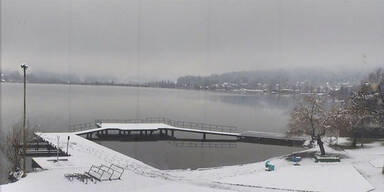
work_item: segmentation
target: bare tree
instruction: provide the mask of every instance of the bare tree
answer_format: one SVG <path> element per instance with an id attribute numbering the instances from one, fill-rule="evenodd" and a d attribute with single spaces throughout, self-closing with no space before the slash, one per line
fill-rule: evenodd
<path id="1" fill-rule="evenodd" d="M 340 133 L 341 132 L 348 129 L 350 125 L 349 124 L 346 117 L 348 115 L 348 111 L 346 106 L 344 102 L 337 104 L 330 108 L 326 114 L 327 118 L 326 127 L 327 125 L 327 136 L 332 137 L 338 137 Z"/>
<path id="2" fill-rule="evenodd" d="M 1 144 L 1 148 L 3 152 L 8 160 L 12 165 L 12 170 L 14 170 L 19 167 L 22 159 L 21 153 L 20 148 L 21 150 L 22 140 L 22 124 L 19 122 L 12 126 L 12 128 L 8 133 L 6 136 L 5 141 Z"/>
<path id="3" fill-rule="evenodd" d="M 372 83 L 374 91 L 374 94 L 376 98 L 377 104 L 375 108 L 375 114 L 376 118 L 380 124 L 383 129 L 384 127 L 384 69 L 380 68 L 374 73 L 375 75 L 375 81 L 369 83 Z"/>
<path id="4" fill-rule="evenodd" d="M 302 102 L 297 105 L 291 113 L 291 117 L 288 125 L 289 129 L 288 134 L 291 135 L 304 135 L 302 134 L 310 135 L 313 141 L 315 139 L 316 129 L 317 129 L 317 125 L 319 122 L 320 113 L 321 109 L 319 102 L 315 97 L 305 97 Z"/>
<path id="5" fill-rule="evenodd" d="M 321 137 L 326 133 L 328 118 L 323 107 L 322 101 L 318 97 L 314 96 L 306 96 L 301 103 L 298 104 L 291 113 L 291 117 L 288 125 L 289 129 L 288 131 L 288 135 L 311 135 L 311 143 L 312 145 L 316 140 L 321 150 L 321 155 L 325 155 L 325 151 Z"/>
<path id="6" fill-rule="evenodd" d="M 358 137 L 362 137 L 362 132 L 363 132 L 362 128 L 368 121 L 372 121 L 375 117 L 373 112 L 372 109 L 370 101 L 370 96 L 368 88 L 366 88 L 362 87 L 350 100 L 350 101 L 346 109 L 347 113 L 341 120 L 345 121 L 346 126 L 347 130 L 346 131 L 350 133 L 352 138 L 352 146 L 356 146 L 357 140 Z"/>
<path id="7" fill-rule="evenodd" d="M 9 167 L 9 164 L 3 152 L 0 149 L 0 184 L 3 183 L 5 183 L 7 180 L 7 176 L 9 175 L 7 175 Z"/>
<path id="8" fill-rule="evenodd" d="M 22 151 L 23 141 L 23 126 L 21 121 L 16 123 L 15 123 L 10 130 L 6 135 L 5 139 L 0 144 L 0 148 L 3 153 L 10 164 L 11 162 L 11 170 L 16 170 L 16 168 L 20 168 L 23 157 Z M 27 141 L 31 141 L 33 137 L 33 132 L 37 129 L 37 125 L 27 129 L 26 134 Z M 26 123 L 29 124 L 31 123 Z"/>
<path id="9" fill-rule="evenodd" d="M 348 135 L 353 139 L 351 144 L 354 148 L 356 145 L 358 137 L 362 137 L 363 131 L 364 133 L 363 127 L 369 122 L 376 121 L 372 105 L 372 94 L 369 93 L 369 88 L 365 87 L 361 87 L 354 95 L 345 102 L 341 104 L 335 108 L 333 114 L 330 119 L 329 124 L 333 129 L 342 132 L 347 135 Z"/>
<path id="10" fill-rule="evenodd" d="M 360 91 L 364 91 L 369 93 L 371 101 L 374 101 L 374 105 L 370 105 L 370 110 L 375 117 L 377 121 L 381 126 L 383 129 L 384 127 L 384 70 L 383 68 L 379 68 L 374 71 L 374 72 L 370 73 L 366 82 L 367 85 L 363 84 Z M 373 95 L 374 98 L 372 98 Z"/>

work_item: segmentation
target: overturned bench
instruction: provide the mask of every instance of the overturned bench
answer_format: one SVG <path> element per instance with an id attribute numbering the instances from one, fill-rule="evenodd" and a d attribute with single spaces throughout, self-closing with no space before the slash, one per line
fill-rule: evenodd
<path id="1" fill-rule="evenodd" d="M 102 164 L 99 166 L 92 165 L 89 170 L 86 174 L 95 179 L 99 181 L 103 181 L 120 180 L 124 172 L 124 169 L 121 167 L 114 164 L 112 164 L 109 166 L 107 166 Z"/>

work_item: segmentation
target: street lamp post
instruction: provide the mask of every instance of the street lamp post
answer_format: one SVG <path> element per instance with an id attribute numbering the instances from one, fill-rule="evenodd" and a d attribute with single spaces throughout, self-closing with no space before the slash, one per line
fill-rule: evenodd
<path id="1" fill-rule="evenodd" d="M 23 69 L 24 79 L 24 106 L 23 123 L 23 169 L 25 175 L 26 173 L 26 71 L 28 67 L 28 65 L 24 64 L 22 64 L 21 67 Z"/>

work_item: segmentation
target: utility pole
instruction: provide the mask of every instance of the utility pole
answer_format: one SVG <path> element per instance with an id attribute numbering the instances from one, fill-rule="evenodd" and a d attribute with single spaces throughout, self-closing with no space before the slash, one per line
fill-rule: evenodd
<path id="1" fill-rule="evenodd" d="M 57 150 L 57 158 L 56 162 L 59 162 L 59 149 L 60 151 L 59 143 L 60 145 L 59 139 L 60 141 L 60 136 L 57 136 L 57 148 L 56 146 Z"/>
<path id="2" fill-rule="evenodd" d="M 69 135 L 67 138 L 67 143 L 66 154 L 69 155 L 68 150 L 70 137 Z"/>
<path id="3" fill-rule="evenodd" d="M 26 144 L 27 146 L 26 137 L 26 71 L 28 67 L 28 65 L 24 64 L 22 64 L 21 67 L 23 69 L 24 79 L 24 106 L 23 123 L 23 167 L 24 175 L 26 175 Z"/>

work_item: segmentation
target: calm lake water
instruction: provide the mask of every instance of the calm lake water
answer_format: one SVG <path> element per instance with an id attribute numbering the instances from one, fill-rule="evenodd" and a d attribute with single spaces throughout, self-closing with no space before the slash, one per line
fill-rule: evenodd
<path id="1" fill-rule="evenodd" d="M 153 117 L 164 117 L 176 120 L 207 123 L 237 126 L 239 131 L 247 131 L 247 130 L 285 133 L 290 110 L 294 107 L 296 100 L 291 96 L 267 95 L 245 95 L 213 92 L 189 90 L 171 89 L 95 86 L 28 84 L 28 117 L 31 123 L 38 126 L 39 131 L 66 131 L 69 125 L 78 123 L 91 122 L 97 119 L 127 119 Z M 201 147 L 194 147 L 189 143 L 179 144 L 165 141 L 153 142 L 106 142 L 102 142 L 102 144 L 161 169 L 193 168 L 218 166 L 261 161 L 273 156 L 285 154 L 299 150 L 298 148 L 252 144 L 236 143 L 232 145 L 216 147 L 205 146 Z M 4 135 L 13 124 L 22 119 L 23 101 L 23 89 L 22 84 L 10 83 L 1 83 L 1 130 Z"/>

